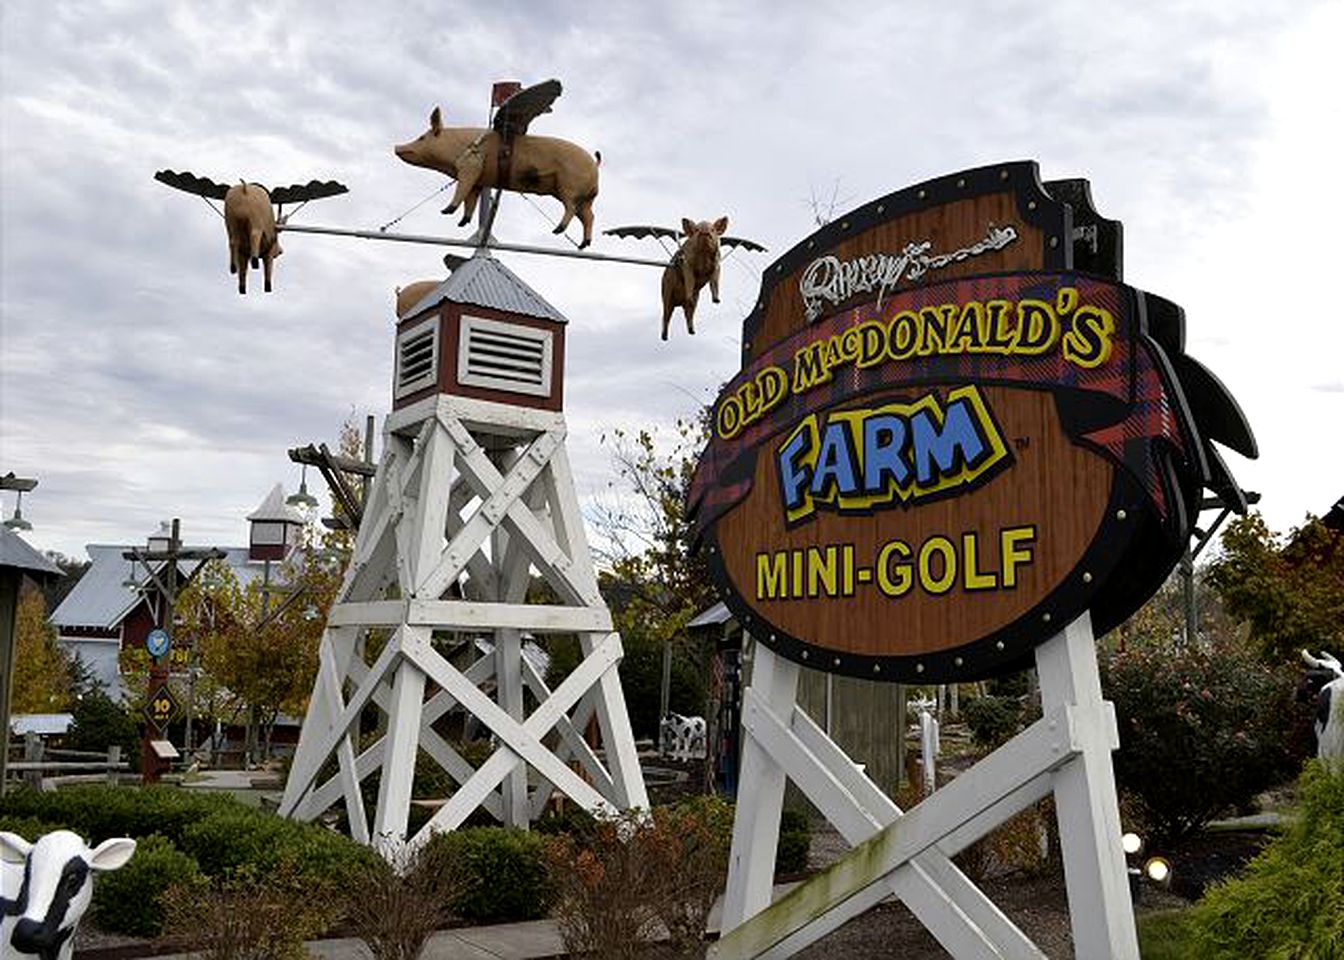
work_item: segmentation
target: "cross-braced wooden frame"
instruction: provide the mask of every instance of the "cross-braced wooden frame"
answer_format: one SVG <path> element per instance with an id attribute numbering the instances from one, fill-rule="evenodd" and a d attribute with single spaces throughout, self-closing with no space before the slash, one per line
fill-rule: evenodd
<path id="1" fill-rule="evenodd" d="M 508 825 L 527 826 L 557 789 L 592 813 L 648 807 L 617 667 L 623 651 L 598 587 L 565 448 L 566 427 L 562 414 L 442 394 L 394 412 L 386 420 L 384 449 L 348 569 L 321 642 L 318 675 L 279 812 L 310 821 L 342 799 L 356 841 L 391 847 L 406 843 L 415 761 L 421 749 L 459 785 L 409 843 L 416 848 L 434 832 L 455 829 L 480 806 Z M 522 653 L 523 634 L 577 633 L 584 659 L 554 690 Z M 459 706 L 485 726 L 498 746 L 477 770 L 433 727 L 436 721 Z M 491 639 L 493 646 L 466 666 L 455 666 L 434 644 L 436 631 Z M 371 704 L 386 713 L 386 731 L 361 751 L 358 738 L 360 717 Z M 534 569 L 550 585 L 561 604 L 524 603 Z M 381 770 L 372 827 L 359 783 Z M 601 733 L 602 757 L 583 735 L 594 720 Z M 370 664 L 371 629 L 389 634 Z M 338 771 L 323 781 L 322 768 L 334 754 Z M 537 706 L 527 715 L 524 691 L 530 692 Z"/>
<path id="2" fill-rule="evenodd" d="M 714 958 L 786 958 L 892 894 L 901 899 L 951 955 L 962 960 L 1043 960 L 1045 954 L 949 859 L 1013 815 L 1053 793 L 1056 802 L 1075 950 L 1079 957 L 1139 960 L 1110 754 L 1118 744 L 1113 708 L 1102 699 L 1089 615 L 1085 615 L 1036 650 L 1044 716 L 986 758 L 910 810 L 903 813 L 795 703 L 799 668 L 759 645 L 743 708 L 744 746 L 722 937 L 707 954 Z M 771 904 L 771 881 L 785 780 L 790 778 L 855 848 L 829 869 Z"/>

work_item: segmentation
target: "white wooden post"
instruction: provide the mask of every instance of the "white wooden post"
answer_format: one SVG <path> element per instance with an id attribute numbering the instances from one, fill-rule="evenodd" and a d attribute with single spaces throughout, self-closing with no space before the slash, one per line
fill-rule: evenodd
<path id="1" fill-rule="evenodd" d="M 387 849 L 423 843 L 433 831 L 454 829 L 481 805 L 508 825 L 526 826 L 556 788 L 593 813 L 649 806 L 617 669 L 623 650 L 600 592 L 564 447 L 565 423 L 560 413 L 441 394 L 393 412 L 386 421 L 384 451 L 345 579 L 321 642 L 319 672 L 280 809 L 282 815 L 310 821 L 343 796 L 355 838 Z M 579 633 L 584 660 L 554 691 L 522 657 L 524 634 Z M 413 839 L 406 837 L 416 757 L 422 750 L 458 783 L 458 789 Z M 452 708 L 476 717 L 500 746 L 479 769 L 473 769 L 431 726 Z M 453 666 L 430 642 L 435 630 L 491 638 L 495 647 L 464 670 Z M 387 714 L 386 733 L 371 746 L 356 754 L 360 714 L 371 705 Z M 559 606 L 524 603 L 533 570 L 562 598 Z M 371 833 L 358 784 L 381 769 L 380 789 Z M 376 662 L 368 664 L 361 652 L 371 627 L 392 632 Z M 595 715 L 601 729 L 606 763 L 582 741 L 581 729 Z M 339 761 L 336 775 L 320 783 L 320 770 L 333 753 Z M 542 743 L 553 729 L 561 736 L 558 754 Z M 540 705 L 526 716 L 524 690 L 530 688 Z M 564 764 L 571 755 L 584 764 L 586 780 Z M 538 771 L 540 783 L 529 795 L 528 767 Z M 493 679 L 494 699 L 480 688 Z M 385 599 L 387 586 L 397 587 L 396 599 Z"/>
<path id="2" fill-rule="evenodd" d="M 1112 704 L 1102 699 L 1090 615 L 1086 613 L 1036 650 L 1042 707 L 1047 713 L 1066 707 L 1074 709 L 1081 749 L 1077 758 L 1054 773 L 1054 790 L 1076 956 L 1138 960 L 1139 954 L 1124 854 L 1111 752 L 1119 746 Z"/>
<path id="3" fill-rule="evenodd" d="M 766 667 L 744 694 L 742 771 L 721 939 L 709 948 L 709 958 L 786 958 L 894 892 L 952 956 L 966 960 L 1042 960 L 1040 951 L 949 859 L 1015 814 L 1055 792 L 1059 815 L 1075 946 L 1078 957 L 1139 960 L 1127 884 L 1109 752 L 1117 745 L 1113 710 L 1101 697 L 1089 617 L 1084 616 L 1037 649 L 1045 716 L 906 813 L 898 809 L 794 702 L 796 666 L 791 687 L 781 682 L 780 658 L 759 647 L 755 655 Z M 856 848 L 830 868 L 768 906 L 779 809 L 787 776 Z M 932 745 L 933 725 L 925 721 L 924 745 Z"/>
<path id="4" fill-rule="evenodd" d="M 743 737 L 737 809 L 730 853 L 730 868 L 723 909 L 722 928 L 728 931 L 770 904 L 786 776 L 784 770 L 757 739 L 748 735 Z M 749 691 L 757 691 L 770 708 L 785 715 L 791 712 L 796 700 L 799 671 L 798 665 L 777 656 L 767 647 L 756 643 Z"/>

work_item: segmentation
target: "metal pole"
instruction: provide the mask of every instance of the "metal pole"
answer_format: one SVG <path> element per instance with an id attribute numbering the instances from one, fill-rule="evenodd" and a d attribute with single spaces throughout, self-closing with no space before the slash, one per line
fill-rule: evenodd
<path id="1" fill-rule="evenodd" d="M 420 235 L 289 224 L 278 224 L 277 229 L 281 231 L 409 243 L 478 249 L 483 245 L 471 240 L 458 240 L 428 235 Z M 607 255 L 578 250 L 568 250 L 527 245 L 491 242 L 484 245 L 484 249 L 587 260 L 648 266 L 664 269 L 668 262 L 639 258 Z"/>
<path id="2" fill-rule="evenodd" d="M 0 796 L 4 796 L 8 769 L 8 755 L 10 743 L 10 723 L 14 666 L 17 658 L 17 633 L 16 624 L 18 600 L 23 575 L 20 570 L 8 568 L 0 571 L 0 719 L 3 723 L 0 733 Z"/>

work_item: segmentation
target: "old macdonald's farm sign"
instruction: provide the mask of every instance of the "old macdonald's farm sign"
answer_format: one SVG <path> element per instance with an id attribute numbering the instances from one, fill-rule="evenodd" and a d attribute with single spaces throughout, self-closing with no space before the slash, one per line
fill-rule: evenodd
<path id="1" fill-rule="evenodd" d="M 1160 584 L 1184 549 L 1204 485 L 1240 506 L 1240 492 L 1208 440 L 1215 439 L 1254 457 L 1254 441 L 1238 408 L 1211 373 L 1183 354 L 1183 314 L 1170 302 L 1121 284 L 1120 225 L 1095 213 L 1084 181 L 1039 182 L 1035 164 L 1024 161 L 955 174 L 874 201 L 802 242 L 769 270 L 757 309 L 744 323 L 743 369 L 725 388 L 713 410 L 713 435 L 691 489 L 691 506 L 728 604 L 756 638 L 785 655 L 818 669 L 887 680 L 969 680 L 1013 667 L 1037 644 L 1089 608 L 1099 634 L 1132 613 Z M 1188 403 L 1181 383 L 1198 387 L 1198 404 Z"/>

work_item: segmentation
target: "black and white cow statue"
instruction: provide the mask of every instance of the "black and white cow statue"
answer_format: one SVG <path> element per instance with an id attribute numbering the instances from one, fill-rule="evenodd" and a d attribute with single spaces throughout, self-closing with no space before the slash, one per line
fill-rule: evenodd
<path id="1" fill-rule="evenodd" d="M 92 873 L 115 870 L 127 863 L 135 852 L 135 841 L 127 838 L 108 839 L 92 850 L 76 833 L 60 830 L 43 835 L 33 844 L 12 833 L 0 832 L 0 958 L 36 957 L 40 960 L 70 960 L 73 953 L 75 930 L 92 898 Z"/>
<path id="2" fill-rule="evenodd" d="M 706 755 L 706 723 L 704 718 L 699 716 L 689 717 L 670 712 L 660 722 L 660 752 L 671 759 L 684 762 L 694 759 L 703 759 Z"/>
<path id="3" fill-rule="evenodd" d="M 1318 756 L 1326 765 L 1344 772 L 1344 665 L 1330 654 L 1323 652 L 1316 658 L 1304 649 L 1301 655 L 1308 669 L 1298 696 L 1303 699 L 1316 698 L 1317 708 L 1314 725 L 1318 744 Z"/>

